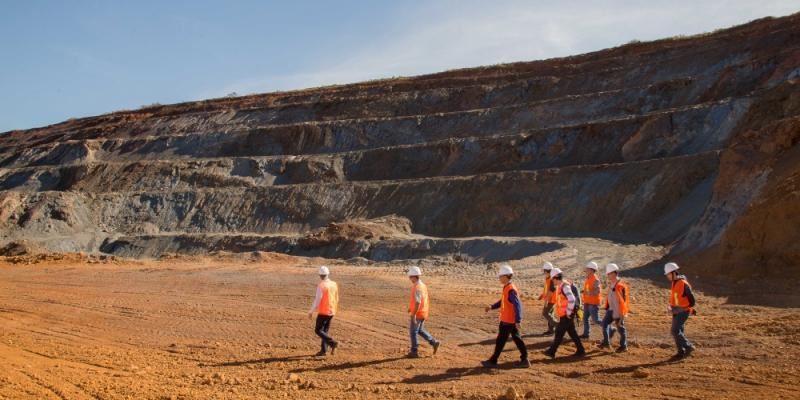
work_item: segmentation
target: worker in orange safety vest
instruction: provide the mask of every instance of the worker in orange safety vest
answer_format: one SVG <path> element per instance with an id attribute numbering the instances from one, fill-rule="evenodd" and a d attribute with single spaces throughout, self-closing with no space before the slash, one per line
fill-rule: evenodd
<path id="1" fill-rule="evenodd" d="M 520 359 L 518 366 L 527 368 L 531 365 L 528 359 L 527 349 L 521 335 L 522 305 L 519 293 L 516 287 L 511 281 L 513 274 L 513 270 L 510 265 L 505 264 L 500 267 L 498 274 L 498 278 L 503 287 L 502 296 L 499 301 L 491 305 L 484 307 L 486 312 L 495 309 L 500 309 L 500 314 L 499 331 L 496 340 L 494 353 L 489 359 L 481 362 L 482 365 L 487 368 L 498 368 L 498 360 L 510 335 L 520 353 Z"/>
<path id="2" fill-rule="evenodd" d="M 562 272 L 558 267 L 551 270 L 551 277 L 555 287 L 555 312 L 560 321 L 555 330 L 555 334 L 554 339 L 550 348 L 544 351 L 545 355 L 551 358 L 555 357 L 557 351 L 563 340 L 565 333 L 569 335 L 576 347 L 575 357 L 583 357 L 586 353 L 584 347 L 578 334 L 575 327 L 576 303 L 577 287 L 573 293 L 573 285 L 569 282 L 564 280 Z"/>
<path id="3" fill-rule="evenodd" d="M 409 318 L 409 330 L 411 346 L 408 356 L 410 358 L 419 358 L 417 337 L 421 335 L 432 347 L 434 356 L 437 353 L 441 343 L 437 340 L 424 328 L 424 324 L 429 316 L 429 298 L 427 286 L 421 280 L 422 271 L 418 266 L 413 266 L 408 269 L 407 275 L 412 284 L 408 306 Z"/>
<path id="4" fill-rule="evenodd" d="M 598 266 L 596 262 L 588 262 L 585 267 L 586 278 L 584 282 L 581 294 L 584 311 L 583 316 L 583 333 L 580 337 L 587 340 L 590 336 L 591 328 L 590 322 L 600 326 L 599 312 L 601 293 L 601 283 L 597 275 Z"/>
<path id="5" fill-rule="evenodd" d="M 678 274 L 679 266 L 675 263 L 670 262 L 664 265 L 664 273 L 667 279 L 671 282 L 671 286 L 669 302 L 669 311 L 672 316 L 672 320 L 671 333 L 675 341 L 677 349 L 677 353 L 671 358 L 674 360 L 679 360 L 689 356 L 696 349 L 685 336 L 685 325 L 690 315 L 695 315 L 695 298 L 693 294 L 691 286 L 684 275 Z"/>
<path id="6" fill-rule="evenodd" d="M 611 263 L 606 266 L 606 272 L 608 279 L 608 292 L 606 297 L 604 309 L 606 313 L 602 322 L 603 334 L 603 339 L 599 347 L 605 349 L 610 348 L 610 340 L 616 331 L 619 331 L 620 337 L 620 346 L 615 350 L 619 353 L 623 353 L 628 351 L 627 340 L 627 330 L 625 322 L 630 306 L 630 291 L 629 286 L 618 277 L 620 268 L 615 263 Z M 612 321 L 617 328 L 612 327 Z"/>
<path id="7" fill-rule="evenodd" d="M 544 276 L 544 285 L 542 293 L 539 297 L 539 300 L 543 300 L 542 316 L 547 321 L 548 329 L 540 335 L 545 336 L 549 336 L 554 334 L 554 330 L 559 321 L 553 316 L 553 310 L 555 302 L 555 298 L 552 293 L 555 293 L 555 288 L 550 277 L 550 273 L 553 268 L 552 262 L 544 262 L 542 269 Z"/>
<path id="8" fill-rule="evenodd" d="M 317 286 L 315 298 L 308 313 L 309 318 L 312 318 L 314 311 L 318 312 L 315 327 L 315 332 L 321 339 L 321 350 L 315 355 L 325 357 L 329 347 L 333 356 L 338 344 L 328 333 L 330 326 L 332 320 L 337 311 L 339 299 L 338 286 L 335 282 L 329 279 L 330 271 L 327 266 L 321 266 L 319 269 L 320 282 Z"/>

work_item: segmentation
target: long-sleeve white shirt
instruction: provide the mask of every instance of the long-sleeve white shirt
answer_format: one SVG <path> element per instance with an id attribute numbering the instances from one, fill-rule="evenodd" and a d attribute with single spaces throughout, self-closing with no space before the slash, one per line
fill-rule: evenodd
<path id="1" fill-rule="evenodd" d="M 609 312 L 612 312 L 612 316 L 615 320 L 621 318 L 621 316 L 619 300 L 615 292 L 618 281 L 617 281 L 610 284 L 608 290 L 607 296 L 607 300 L 608 308 Z"/>
<path id="2" fill-rule="evenodd" d="M 567 300 L 567 316 L 571 316 L 575 308 L 576 300 L 571 288 L 571 284 L 568 282 L 562 282 L 560 289 L 566 298 Z"/>
<path id="3" fill-rule="evenodd" d="M 314 300 L 308 313 L 312 313 L 317 310 L 322 298 L 322 291 L 319 285 L 318 285 L 316 289 L 315 299 Z M 327 281 L 330 279 L 326 277 L 324 280 Z"/>

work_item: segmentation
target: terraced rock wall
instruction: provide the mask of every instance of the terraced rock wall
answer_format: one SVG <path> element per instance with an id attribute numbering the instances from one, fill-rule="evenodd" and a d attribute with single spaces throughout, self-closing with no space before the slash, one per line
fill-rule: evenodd
<path id="1" fill-rule="evenodd" d="M 129 255 L 154 255 L 167 250 L 193 251 L 295 248 L 296 238 L 333 222 L 395 214 L 410 219 L 415 234 L 439 239 L 442 248 L 454 249 L 448 240 L 479 236 L 586 236 L 673 246 L 677 256 L 701 255 L 728 240 L 729 231 L 769 189 L 787 177 L 772 174 L 773 165 L 796 146 L 800 66 L 800 15 L 766 20 L 698 37 L 636 44 L 568 58 L 453 71 L 425 76 L 164 106 L 68 121 L 44 128 L 0 135 L 0 214 L 4 241 L 31 239 L 55 249 L 119 252 Z M 742 153 L 746 147 L 760 153 L 753 159 Z M 405 255 L 426 253 L 408 249 Z"/>

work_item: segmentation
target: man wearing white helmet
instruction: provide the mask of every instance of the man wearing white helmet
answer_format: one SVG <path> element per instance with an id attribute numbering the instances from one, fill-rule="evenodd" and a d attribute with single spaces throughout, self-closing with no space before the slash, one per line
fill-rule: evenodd
<path id="1" fill-rule="evenodd" d="M 503 286 L 503 293 L 500 301 L 485 307 L 485 311 L 487 311 L 500 308 L 500 317 L 499 330 L 493 355 L 487 360 L 480 362 L 486 368 L 498 368 L 498 360 L 507 342 L 509 336 L 511 336 L 520 353 L 520 360 L 518 365 L 527 369 L 531 365 L 528 359 L 527 349 L 521 335 L 521 330 L 520 325 L 522 317 L 522 306 L 518 292 L 515 286 L 511 281 L 513 275 L 513 271 L 510 265 L 505 264 L 500 267 L 498 274 L 498 278 Z"/>
<path id="2" fill-rule="evenodd" d="M 577 349 L 574 355 L 578 357 L 584 356 L 586 352 L 576 330 L 574 318 L 575 312 L 577 289 L 573 292 L 571 283 L 563 279 L 562 271 L 558 268 L 551 269 L 551 277 L 554 283 L 556 290 L 554 294 L 556 299 L 555 312 L 559 320 L 552 345 L 544 353 L 547 357 L 554 358 L 559 347 L 566 332 L 573 341 Z"/>
<path id="3" fill-rule="evenodd" d="M 597 262 L 588 262 L 585 268 L 586 279 L 583 286 L 582 293 L 582 303 L 584 307 L 583 320 L 583 333 L 580 337 L 587 340 L 590 336 L 591 328 L 590 321 L 600 326 L 599 313 L 601 290 L 601 284 L 599 279 L 596 274 L 598 267 Z"/>
<path id="4" fill-rule="evenodd" d="M 542 268 L 544 276 L 544 286 L 542 294 L 539 296 L 539 300 L 544 300 L 544 304 L 542 310 L 542 316 L 547 321 L 548 329 L 542 333 L 542 336 L 549 336 L 553 334 L 555 327 L 559 322 L 553 317 L 553 311 L 555 300 L 554 294 L 555 292 L 555 288 L 551 280 L 550 273 L 553 268 L 553 263 L 545 261 Z"/>
<path id="5" fill-rule="evenodd" d="M 312 318 L 314 311 L 318 312 L 315 327 L 315 332 L 321 339 L 321 349 L 317 356 L 325 356 L 329 346 L 332 354 L 334 354 L 338 344 L 328 333 L 331 322 L 337 310 L 339 301 L 338 286 L 335 282 L 329 279 L 330 272 L 328 266 L 320 266 L 319 271 L 320 283 L 318 284 L 314 301 L 308 313 L 309 318 Z"/>
<path id="6" fill-rule="evenodd" d="M 671 287 L 669 303 L 669 307 L 672 319 L 671 333 L 675 341 L 677 349 L 677 353 L 673 356 L 673 360 L 678 360 L 687 357 L 694 351 L 694 347 L 688 340 L 685 335 L 685 325 L 690 315 L 694 314 L 695 299 L 690 285 L 685 276 L 678 273 L 679 267 L 677 264 L 670 262 L 665 265 L 664 270 L 665 277 L 671 282 Z"/>
<path id="7" fill-rule="evenodd" d="M 419 357 L 417 336 L 423 337 L 433 347 L 433 354 L 437 353 L 440 343 L 428 332 L 424 329 L 424 323 L 429 315 L 429 299 L 427 287 L 421 280 L 422 271 L 418 266 L 413 266 L 409 268 L 407 275 L 412 284 L 408 308 L 409 316 L 409 329 L 411 348 L 407 357 L 414 358 Z"/>
<path id="8" fill-rule="evenodd" d="M 629 310 L 630 296 L 630 290 L 627 284 L 618 278 L 619 267 L 615 263 L 611 263 L 606 266 L 606 271 L 609 282 L 609 286 L 604 308 L 606 313 L 602 322 L 603 334 L 603 340 L 599 345 L 600 348 L 610 348 L 610 339 L 613 335 L 615 331 L 619 331 L 620 335 L 620 345 L 616 351 L 622 353 L 628 351 L 627 342 L 627 330 L 625 324 L 625 319 Z M 616 325 L 616 329 L 611 326 L 612 322 Z"/>

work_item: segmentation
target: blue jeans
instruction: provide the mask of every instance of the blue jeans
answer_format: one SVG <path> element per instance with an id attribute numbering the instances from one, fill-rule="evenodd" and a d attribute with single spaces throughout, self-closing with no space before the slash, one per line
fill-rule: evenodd
<path id="1" fill-rule="evenodd" d="M 427 332 L 424 328 L 424 320 L 417 320 L 411 317 L 409 326 L 409 330 L 411 345 L 411 352 L 416 353 L 418 349 L 418 344 L 417 337 L 418 335 L 425 339 L 429 344 L 433 345 L 436 341 L 431 334 Z"/>
<path id="2" fill-rule="evenodd" d="M 672 336 L 673 336 L 679 353 L 683 353 L 688 348 L 694 347 L 692 345 L 685 336 L 684 330 L 685 324 L 689 317 L 689 312 L 685 311 L 673 315 L 671 330 Z"/>
<path id="3" fill-rule="evenodd" d="M 599 318 L 599 305 L 584 304 L 583 325 L 583 336 L 589 336 L 591 331 L 590 324 L 590 317 L 592 322 L 599 325 L 601 322 Z"/>
<path id="4" fill-rule="evenodd" d="M 620 334 L 620 347 L 627 348 L 627 331 L 624 322 L 624 317 L 614 321 L 613 313 L 611 310 L 607 310 L 602 322 L 603 336 L 603 344 L 610 344 L 610 339 L 613 335 L 614 331 L 610 330 L 612 329 L 611 325 L 613 321 L 616 327 Z"/>

